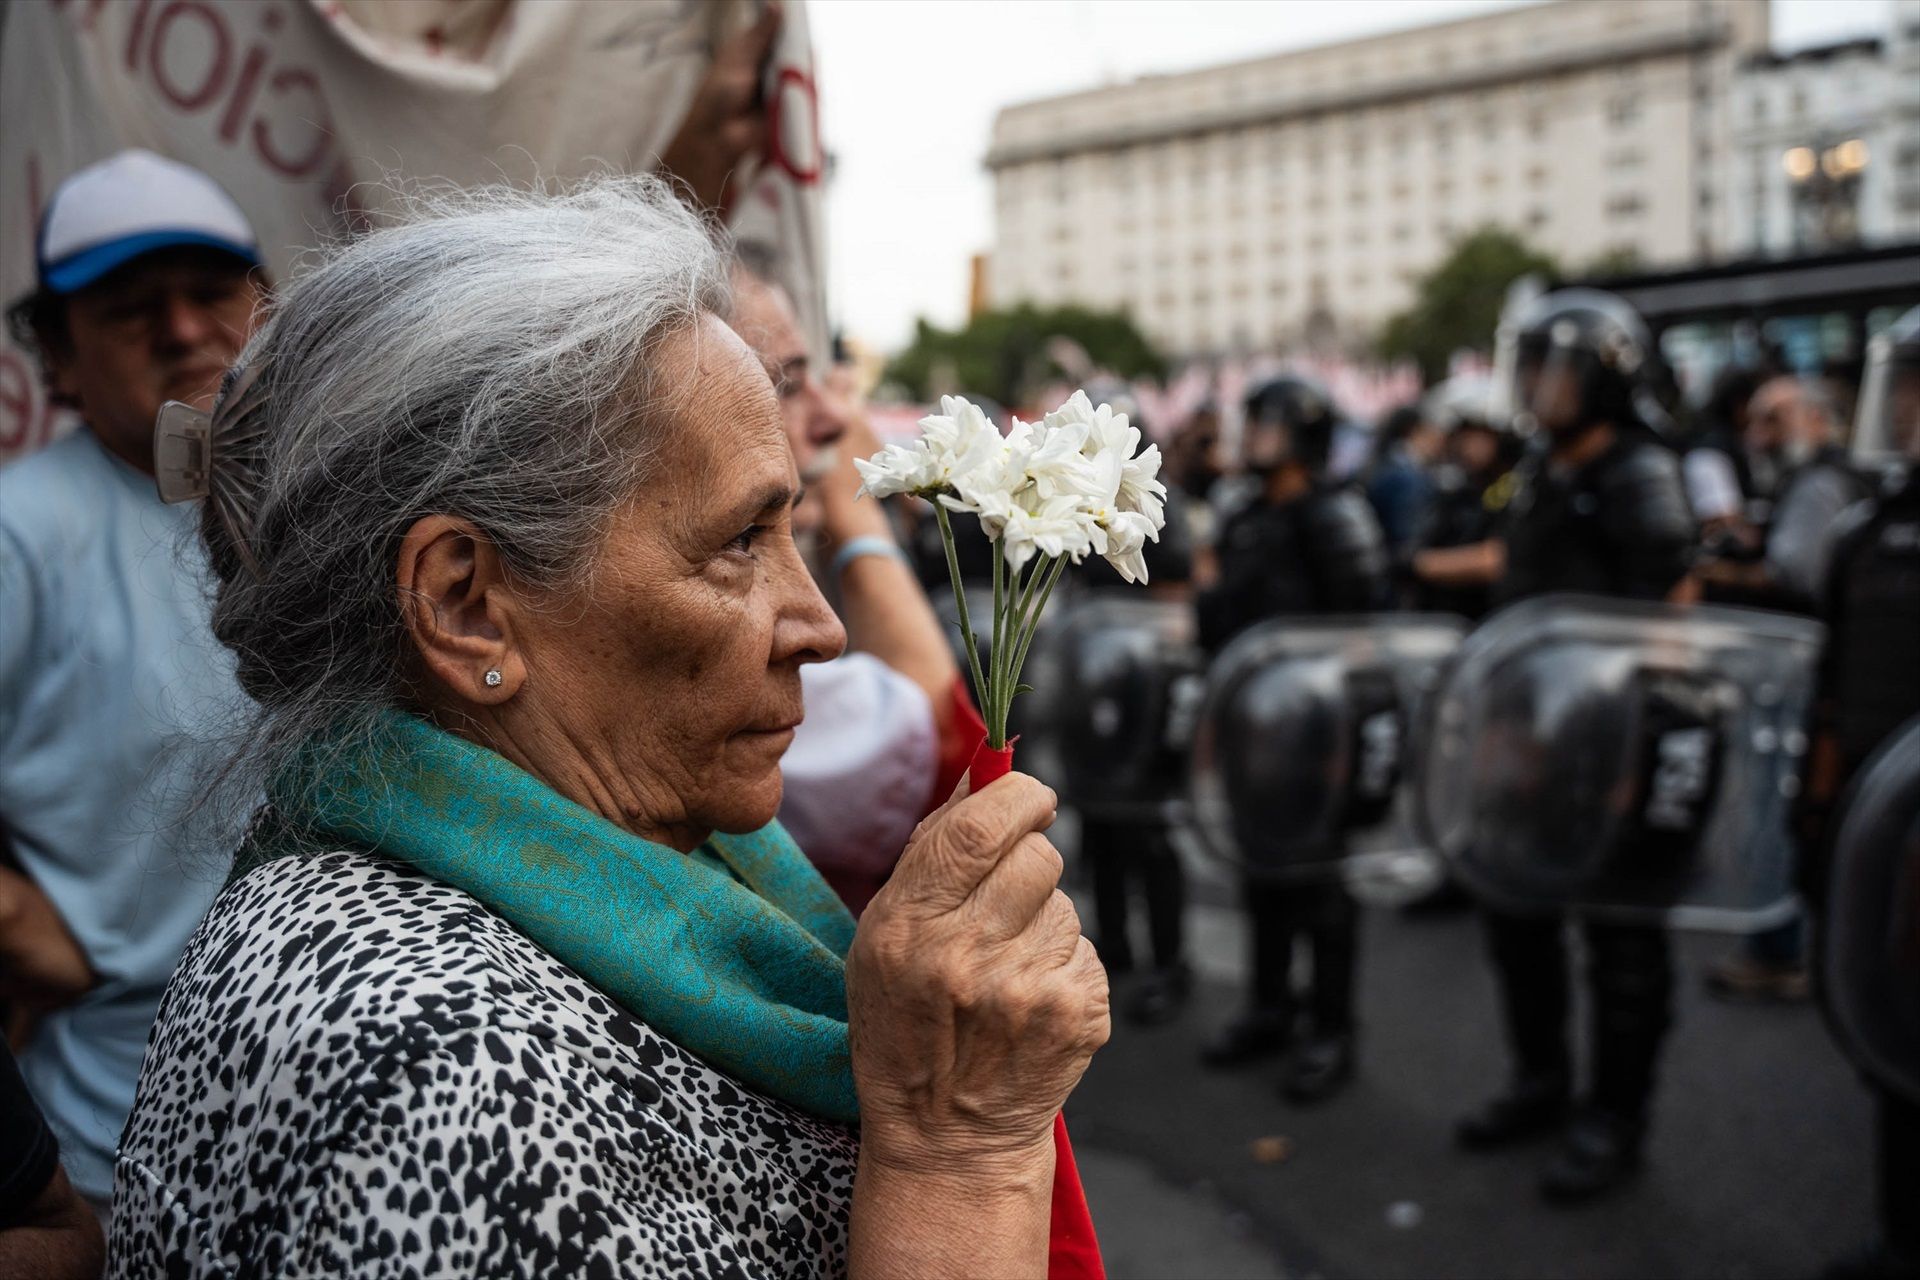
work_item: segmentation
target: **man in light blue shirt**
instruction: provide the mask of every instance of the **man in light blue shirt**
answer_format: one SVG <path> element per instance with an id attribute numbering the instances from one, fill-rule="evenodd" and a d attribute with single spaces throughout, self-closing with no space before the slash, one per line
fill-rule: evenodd
<path id="1" fill-rule="evenodd" d="M 152 478 L 153 421 L 162 403 L 176 398 L 206 409 L 251 330 L 263 294 L 255 236 L 235 203 L 202 173 L 142 151 L 127 151 L 73 175 L 55 192 L 39 231 L 37 290 L 9 313 L 17 331 L 38 349 L 52 396 L 80 413 L 82 429 L 0 471 L 0 956 L 0 985 L 25 1078 L 58 1135 L 73 1183 L 103 1214 L 111 1196 L 112 1164 L 160 996 L 186 941 L 219 886 L 235 837 L 189 820 L 188 807 L 241 703 L 230 659 L 212 637 L 193 508 L 162 505 Z"/>

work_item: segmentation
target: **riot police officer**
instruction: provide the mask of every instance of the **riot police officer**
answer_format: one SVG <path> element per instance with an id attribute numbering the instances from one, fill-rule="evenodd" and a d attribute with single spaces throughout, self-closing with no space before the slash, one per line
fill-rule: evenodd
<path id="1" fill-rule="evenodd" d="M 1813 748 L 1802 808 L 1807 851 L 1825 851 L 1834 804 L 1875 750 L 1920 709 L 1920 509 L 1920 308 L 1915 308 L 1871 344 L 1852 452 L 1862 466 L 1879 472 L 1880 498 L 1853 510 L 1839 532 L 1828 578 L 1828 638 L 1814 719 Z M 1920 1104 L 1877 1085 L 1881 1241 L 1867 1254 L 1835 1267 L 1830 1276 L 1920 1278 Z M 1814 856 L 1803 868 L 1803 890 L 1817 913 L 1830 895 L 1824 857 Z"/>
<path id="2" fill-rule="evenodd" d="M 1129 995 L 1124 1006 L 1129 1019 L 1144 1026 L 1166 1022 L 1178 1014 L 1191 994 L 1192 974 L 1185 955 L 1184 920 L 1186 894 L 1185 873 L 1171 838 L 1167 804 L 1143 804 L 1123 814 L 1082 804 L 1081 848 L 1090 851 L 1097 926 L 1097 949 L 1110 974 L 1120 976 L 1135 968 L 1130 926 L 1131 891 L 1138 888 L 1146 912 L 1153 965 Z M 1193 548 L 1186 493 L 1176 484 L 1166 494 L 1166 521 L 1160 538 L 1144 547 L 1151 593 L 1162 600 L 1186 601 L 1193 574 Z M 1116 591 L 1131 599 L 1137 592 L 1104 560 L 1092 556 L 1074 571 L 1077 584 L 1089 598 Z M 1148 429 L 1137 394 L 1125 383 L 1105 382 L 1087 386 L 1088 398 L 1122 413 L 1145 434 Z M 1149 786 L 1172 785 L 1180 776 L 1178 769 L 1167 769 Z M 1164 739 L 1166 724 L 1141 728 Z"/>
<path id="3" fill-rule="evenodd" d="M 1649 390 L 1654 348 L 1641 319 L 1621 299 L 1592 290 L 1566 290 L 1537 298 L 1501 328 L 1500 375 L 1509 381 L 1517 426 L 1534 441 L 1504 526 L 1504 569 L 1497 595 L 1505 602 L 1562 590 L 1650 600 L 1674 598 L 1685 589 L 1697 535 L 1679 460 L 1651 425 L 1663 420 Z M 1540 1189 L 1551 1202 L 1589 1199 L 1624 1182 L 1638 1167 L 1659 1050 L 1669 1024 L 1672 978 L 1668 938 L 1660 928 L 1583 919 L 1593 1024 L 1592 1076 L 1579 1106 L 1574 1106 L 1575 1071 L 1568 1040 L 1569 966 L 1565 919 L 1556 913 L 1529 917 L 1488 910 L 1484 917 L 1516 1070 L 1509 1087 L 1459 1123 L 1457 1137 L 1468 1148 L 1484 1150 L 1559 1131 L 1564 1148 L 1545 1170 Z"/>
<path id="4" fill-rule="evenodd" d="M 1454 614 L 1476 621 L 1491 611 L 1494 588 L 1503 564 L 1498 530 L 1516 485 L 1515 469 L 1523 452 L 1508 416 L 1494 411 L 1491 379 L 1483 374 L 1457 374 L 1429 395 L 1424 412 L 1446 435 L 1434 498 L 1418 535 L 1408 569 L 1412 580 L 1411 605 L 1422 611 Z"/>
<path id="5" fill-rule="evenodd" d="M 1329 460 L 1339 415 L 1325 389 L 1303 378 L 1279 377 L 1255 386 L 1247 397 L 1242 452 L 1245 467 L 1260 484 L 1256 498 L 1225 521 L 1218 540 L 1218 578 L 1196 604 L 1201 647 L 1215 654 L 1243 629 L 1277 615 L 1363 613 L 1386 607 L 1389 589 L 1388 563 L 1381 529 L 1363 494 L 1329 476 Z M 1250 873 L 1243 887 L 1251 925 L 1252 1006 L 1209 1043 L 1202 1056 L 1209 1065 L 1230 1066 L 1289 1051 L 1282 1089 L 1295 1101 L 1311 1101 L 1330 1094 L 1349 1078 L 1353 1064 L 1353 992 L 1357 931 L 1356 906 L 1341 883 L 1275 883 Z M 1313 962 L 1304 988 L 1308 1033 L 1297 1037 L 1294 940 L 1305 935 Z"/>

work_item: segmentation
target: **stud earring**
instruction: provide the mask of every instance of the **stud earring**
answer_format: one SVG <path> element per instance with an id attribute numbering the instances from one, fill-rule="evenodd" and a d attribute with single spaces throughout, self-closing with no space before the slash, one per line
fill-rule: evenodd
<path id="1" fill-rule="evenodd" d="M 484 674 L 484 682 L 487 687 L 492 688 L 499 687 L 503 681 L 502 673 L 497 669 L 491 669 Z"/>

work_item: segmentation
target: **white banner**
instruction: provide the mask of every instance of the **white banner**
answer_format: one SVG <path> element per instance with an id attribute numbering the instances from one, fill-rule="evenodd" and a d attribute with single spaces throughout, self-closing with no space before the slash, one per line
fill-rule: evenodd
<path id="1" fill-rule="evenodd" d="M 7 0 L 0 13 L 0 298 L 10 305 L 35 286 L 34 238 L 48 193 L 71 172 L 130 146 L 144 147 L 201 168 L 228 189 L 252 220 L 272 272 L 284 276 L 300 252 L 381 212 L 383 179 L 444 179 L 459 183 L 569 179 L 609 166 L 630 172 L 651 167 L 671 139 L 720 39 L 752 19 L 759 0 Z M 815 79 L 802 0 L 784 0 L 784 21 L 767 76 L 769 160 L 733 211 L 734 230 L 772 246 L 818 352 L 824 354 L 826 323 L 822 179 Z M 47 401 L 33 355 L 8 342 L 0 348 L 0 462 L 46 442 L 68 425 Z"/>

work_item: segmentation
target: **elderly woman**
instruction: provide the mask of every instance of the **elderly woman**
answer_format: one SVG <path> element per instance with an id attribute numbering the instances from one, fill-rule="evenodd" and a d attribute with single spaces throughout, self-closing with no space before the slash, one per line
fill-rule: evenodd
<path id="1" fill-rule="evenodd" d="M 843 635 L 796 554 L 788 522 L 799 482 L 767 374 L 725 323 L 727 269 L 694 217 L 650 179 L 605 179 L 561 198 L 497 192 L 455 198 L 333 255 L 291 286 L 248 349 L 213 415 L 204 465 L 193 420 L 162 421 L 163 486 L 205 494 L 204 536 L 221 584 L 214 621 L 263 717 L 247 756 L 271 799 L 166 995 L 120 1156 L 109 1269 L 113 1275 L 1039 1275 L 1047 1270 L 1053 1117 L 1107 1032 L 1106 984 L 1057 881 L 1050 791 L 1018 774 L 951 802 L 923 823 L 858 929 L 776 824 L 781 757 L 802 714 L 798 668 L 838 654 Z"/>

